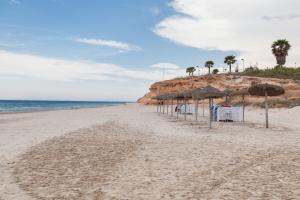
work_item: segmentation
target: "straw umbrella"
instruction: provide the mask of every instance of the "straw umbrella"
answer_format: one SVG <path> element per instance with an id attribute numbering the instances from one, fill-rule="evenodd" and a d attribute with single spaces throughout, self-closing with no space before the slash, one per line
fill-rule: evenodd
<path id="1" fill-rule="evenodd" d="M 185 108 L 185 112 L 186 110 L 186 102 L 184 92 L 179 92 L 178 94 L 177 92 L 176 98 L 177 100 L 182 101 L 184 102 Z M 186 111 L 185 113 L 185 117 L 184 117 L 186 121 Z"/>
<path id="2" fill-rule="evenodd" d="M 190 92 L 191 96 L 191 98 L 195 100 L 195 119 L 197 122 L 198 118 L 198 113 L 199 109 L 197 108 L 199 108 L 198 103 L 199 105 L 199 101 L 200 99 L 199 98 L 195 98 L 194 94 L 200 92 L 198 91 L 202 90 L 202 88 L 199 88 L 195 89 Z"/>
<path id="3" fill-rule="evenodd" d="M 178 108 L 179 110 L 179 102 L 182 98 L 181 99 L 181 94 L 179 93 L 174 93 L 173 95 L 173 99 L 177 100 L 176 101 L 177 108 L 177 112 L 176 117 L 179 118 L 179 113 Z"/>
<path id="4" fill-rule="evenodd" d="M 249 95 L 248 89 L 244 88 L 243 89 L 237 90 L 232 92 L 231 96 L 242 96 L 242 100 L 243 110 L 242 109 L 243 117 L 242 115 L 243 119 L 243 124 L 245 121 L 245 95 Z"/>
<path id="5" fill-rule="evenodd" d="M 225 101 L 227 105 L 228 103 L 228 97 L 232 96 L 232 95 L 234 91 L 229 89 L 227 89 L 223 91 L 225 95 L 226 100 Z"/>
<path id="6" fill-rule="evenodd" d="M 215 88 L 211 86 L 207 86 L 207 87 L 200 89 L 194 90 L 192 96 L 193 94 L 193 98 L 198 99 L 209 99 L 209 108 L 210 118 L 209 125 L 211 129 L 212 127 L 212 110 L 211 112 L 212 104 L 212 99 L 217 98 L 223 97 L 224 96 L 224 92 L 221 91 L 216 88 Z"/>
<path id="7" fill-rule="evenodd" d="M 184 102 L 185 107 L 184 114 L 184 120 L 186 120 L 187 103 L 187 101 L 190 99 L 192 99 L 192 91 L 182 91 L 184 92 L 180 92 L 175 95 L 175 98 L 178 100 L 183 100 Z"/>
<path id="8" fill-rule="evenodd" d="M 185 108 L 184 119 L 186 120 L 187 105 L 187 101 L 191 99 L 192 99 L 192 91 L 186 91 L 182 93 L 182 94 L 184 98 Z"/>
<path id="9" fill-rule="evenodd" d="M 279 96 L 285 93 L 285 90 L 281 87 L 276 85 L 266 84 L 255 84 L 250 87 L 248 91 L 249 91 L 250 95 L 259 96 L 264 96 L 265 98 L 265 105 L 266 123 L 266 128 L 269 128 L 268 110 L 268 96 Z"/>
<path id="10" fill-rule="evenodd" d="M 171 99 L 171 109 L 170 107 L 171 111 L 171 116 L 173 116 L 173 103 L 174 95 L 176 94 L 172 93 L 168 93 L 170 94 L 166 94 L 162 97 L 168 102 L 167 105 L 167 114 L 169 114 L 169 102 Z"/>
<path id="11" fill-rule="evenodd" d="M 159 96 L 155 97 L 156 99 L 160 100 L 161 104 L 160 102 L 160 113 L 162 109 L 163 115 L 165 112 L 165 101 L 167 98 L 166 94 L 161 94 L 163 95 L 157 95 Z"/>
<path id="12" fill-rule="evenodd" d="M 162 95 L 163 101 L 163 114 L 165 114 L 166 108 L 166 104 L 167 96 L 166 95 Z"/>
<path id="13" fill-rule="evenodd" d="M 244 88 L 242 89 L 232 90 L 228 89 L 224 90 L 224 93 L 226 97 L 226 105 L 228 102 L 227 98 L 229 97 L 236 96 L 242 96 L 242 101 L 243 111 L 242 109 L 243 115 L 243 123 L 245 120 L 245 95 L 248 95 L 249 94 L 248 89 Z"/>
<path id="14" fill-rule="evenodd" d="M 158 101 L 157 108 L 157 112 L 161 112 L 161 106 L 160 108 L 161 102 L 161 100 L 160 95 L 156 96 L 151 98 L 154 99 Z"/>
<path id="15" fill-rule="evenodd" d="M 170 93 L 168 96 L 170 100 L 171 98 L 171 115 L 173 118 L 174 114 L 174 98 L 175 98 L 177 94 L 175 93 Z"/>

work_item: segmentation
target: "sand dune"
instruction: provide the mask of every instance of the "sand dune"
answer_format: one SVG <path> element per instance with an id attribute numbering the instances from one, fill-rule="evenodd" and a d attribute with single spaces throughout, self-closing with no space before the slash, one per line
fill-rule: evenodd
<path id="1" fill-rule="evenodd" d="M 214 124 L 214 130 L 207 130 L 207 118 L 200 118 L 199 122 L 190 122 L 179 121 L 170 117 L 161 116 L 155 113 L 155 108 L 133 104 L 129 105 L 108 108 L 65 111 L 58 111 L 0 116 L 1 157 L 0 174 L 1 181 L 0 188 L 0 199 L 139 199 L 271 199 L 300 199 L 300 137 L 299 116 L 299 108 L 288 110 L 271 110 L 272 129 L 266 130 L 263 125 L 263 111 L 250 109 L 247 113 L 247 124 Z M 55 117 L 59 116 L 63 118 L 63 122 Z"/>

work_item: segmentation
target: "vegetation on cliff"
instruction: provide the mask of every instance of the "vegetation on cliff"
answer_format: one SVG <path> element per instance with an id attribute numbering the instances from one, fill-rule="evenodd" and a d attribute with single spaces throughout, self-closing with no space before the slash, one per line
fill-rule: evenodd
<path id="1" fill-rule="evenodd" d="M 251 67 L 246 69 L 245 72 L 239 74 L 241 75 L 257 77 L 277 78 L 280 79 L 287 79 L 300 80 L 300 68 L 294 68 L 277 66 L 276 67 L 269 69 L 259 69 L 255 67 Z"/>

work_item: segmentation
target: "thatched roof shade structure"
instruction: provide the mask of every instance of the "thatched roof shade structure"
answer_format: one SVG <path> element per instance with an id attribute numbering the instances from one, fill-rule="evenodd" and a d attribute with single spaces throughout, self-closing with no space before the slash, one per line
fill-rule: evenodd
<path id="1" fill-rule="evenodd" d="M 271 96 L 278 96 L 284 94 L 285 90 L 281 87 L 276 85 L 266 84 L 256 84 L 252 86 L 248 90 L 250 94 L 256 96 L 266 96 L 264 95 Z"/>
<path id="2" fill-rule="evenodd" d="M 268 106 L 267 97 L 270 96 L 279 96 L 285 93 L 285 90 L 281 87 L 276 85 L 266 84 L 255 84 L 250 87 L 248 91 L 251 94 L 249 95 L 259 96 L 263 96 L 265 97 L 265 101 L 266 119 L 266 128 L 269 128 L 268 113 Z"/>
<path id="3" fill-rule="evenodd" d="M 160 101 L 159 106 L 159 108 L 157 108 L 157 112 L 160 111 L 160 113 L 162 109 L 164 115 L 165 111 L 165 101 L 168 100 L 168 94 L 163 94 L 159 95 L 153 98 L 156 99 L 159 101 Z"/>
<path id="4" fill-rule="evenodd" d="M 184 92 L 179 92 L 175 94 L 174 94 L 173 98 L 174 96 L 174 99 L 182 100 L 187 99 L 192 99 L 192 91 L 182 91 Z"/>
<path id="5" fill-rule="evenodd" d="M 183 100 L 184 102 L 185 107 L 184 118 L 186 121 L 186 114 L 187 100 L 193 99 L 192 98 L 192 91 L 182 91 L 184 92 L 180 92 L 173 95 L 175 96 L 173 96 L 175 100 L 176 98 L 177 102 L 177 106 L 178 106 L 178 102 L 179 100 Z M 177 118 L 178 116 L 178 111 L 177 113 Z"/>
<path id="6" fill-rule="evenodd" d="M 171 100 L 171 116 L 173 116 L 174 109 L 173 108 L 174 103 L 173 102 L 177 95 L 177 93 L 169 93 L 165 95 L 165 97 L 167 100 Z M 167 112 L 168 110 L 168 104 L 167 106 Z"/>
<path id="7" fill-rule="evenodd" d="M 215 88 L 211 86 L 206 86 L 208 87 L 202 88 L 197 89 L 192 92 L 192 97 L 195 99 L 202 99 L 211 98 L 209 99 L 215 98 L 219 98 L 224 96 L 225 95 L 224 92 L 221 91 L 216 88 Z"/>
<path id="8" fill-rule="evenodd" d="M 245 122 L 245 95 L 249 95 L 248 88 L 242 88 L 244 89 L 232 90 L 227 89 L 223 92 L 226 94 L 226 103 L 228 102 L 227 99 L 228 96 L 242 96 L 242 102 L 243 106 L 242 110 L 243 109 L 242 111 L 243 115 L 242 113 L 243 122 Z"/>
<path id="9" fill-rule="evenodd" d="M 211 86 L 207 86 L 207 87 L 194 90 L 192 94 L 193 98 L 198 100 L 201 99 L 209 99 L 209 107 L 210 119 L 209 124 L 211 129 L 212 125 L 212 113 L 211 109 L 213 102 L 212 104 L 212 99 L 216 98 L 220 98 L 224 96 L 225 95 L 224 92 L 221 91 L 216 88 L 215 88 Z"/>
<path id="10" fill-rule="evenodd" d="M 160 108 L 157 108 L 157 113 L 160 109 L 161 110 L 161 103 L 163 107 L 163 113 L 166 113 L 164 112 L 165 110 L 165 101 L 171 100 L 171 114 L 173 117 L 173 101 L 174 97 L 178 94 L 174 93 L 164 93 L 166 94 L 162 94 L 152 98 L 162 102 L 159 103 L 160 107 Z M 169 106 L 168 102 L 167 105 L 167 113 L 168 115 Z"/>
<path id="11" fill-rule="evenodd" d="M 158 110 L 156 111 L 161 113 L 162 109 L 162 104 L 164 100 L 164 96 L 163 95 L 159 95 L 151 98 L 154 99 L 158 101 L 157 109 Z"/>
<path id="12" fill-rule="evenodd" d="M 227 89 L 223 91 L 224 93 L 225 98 L 226 96 L 226 101 L 225 99 L 227 105 L 228 103 L 228 97 L 232 96 L 232 95 L 234 91 L 235 90 Z"/>

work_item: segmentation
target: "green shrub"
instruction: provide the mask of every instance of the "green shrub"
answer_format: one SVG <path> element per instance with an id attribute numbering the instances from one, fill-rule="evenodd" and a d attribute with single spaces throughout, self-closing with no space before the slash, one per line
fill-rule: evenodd
<path id="1" fill-rule="evenodd" d="M 250 67 L 246 69 L 245 70 L 241 75 L 250 76 L 265 77 L 272 78 L 289 79 L 300 80 L 300 68 L 291 68 L 285 67 L 277 66 L 269 70 L 268 68 L 263 70 L 255 67 Z"/>

